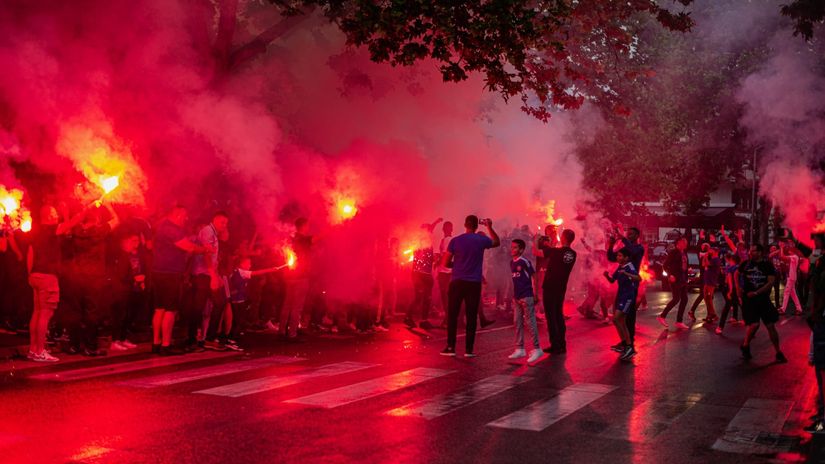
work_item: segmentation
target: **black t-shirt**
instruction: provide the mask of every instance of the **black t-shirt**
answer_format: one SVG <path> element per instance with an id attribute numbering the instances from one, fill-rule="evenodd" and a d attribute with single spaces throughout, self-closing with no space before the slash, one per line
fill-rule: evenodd
<path id="1" fill-rule="evenodd" d="M 57 235 L 57 225 L 40 225 L 33 233 L 33 237 L 31 243 L 31 247 L 33 251 L 33 258 L 32 273 L 52 274 L 54 275 L 58 274 L 61 258 L 61 249 L 59 237 Z"/>
<path id="2" fill-rule="evenodd" d="M 107 223 L 87 227 L 77 226 L 72 233 L 72 243 L 73 247 L 72 268 L 77 272 L 92 274 L 104 274 L 106 265 L 106 240 L 112 228 Z"/>
<path id="3" fill-rule="evenodd" d="M 313 237 L 309 235 L 305 235 L 296 233 L 292 241 L 292 245 L 296 258 L 295 269 L 288 273 L 288 276 L 292 278 L 301 278 L 309 276 L 310 272 L 310 264 L 313 241 Z"/>
<path id="4" fill-rule="evenodd" d="M 562 291 L 566 290 L 568 280 L 577 259 L 577 253 L 570 247 L 553 248 L 548 246 L 543 246 L 542 249 L 544 256 L 547 260 L 548 266 L 543 285 L 543 287 Z"/>
<path id="5" fill-rule="evenodd" d="M 757 290 L 767 284 L 769 276 L 776 276 L 776 270 L 772 264 L 767 260 L 758 261 L 748 260 L 739 265 L 739 269 L 740 281 L 742 285 L 743 299 L 748 299 L 747 293 Z M 766 292 L 751 299 L 755 302 L 763 302 L 770 303 L 770 292 Z"/>

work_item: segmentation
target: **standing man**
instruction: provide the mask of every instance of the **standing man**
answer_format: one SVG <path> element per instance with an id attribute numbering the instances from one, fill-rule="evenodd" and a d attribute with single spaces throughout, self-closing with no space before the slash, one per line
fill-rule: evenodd
<path id="1" fill-rule="evenodd" d="M 625 235 L 622 224 L 618 224 L 615 233 L 609 237 L 607 252 L 608 261 L 613 262 L 618 262 L 617 252 L 615 246 L 617 237 L 622 244 L 622 248 L 628 253 L 627 258 L 638 274 L 641 269 L 642 263 L 644 259 L 645 251 L 644 246 L 639 243 L 640 237 L 640 230 L 635 227 L 630 227 Z M 625 324 L 631 340 L 631 344 L 635 343 L 635 333 L 637 313 L 637 307 L 634 299 L 633 305 L 624 312 Z"/>
<path id="2" fill-rule="evenodd" d="M 200 229 L 195 242 L 210 251 L 194 257 L 192 269 L 192 306 L 187 319 L 188 333 L 187 348 L 198 350 L 205 348 L 216 350 L 225 350 L 224 344 L 214 341 L 215 335 L 223 313 L 226 302 L 225 292 L 222 279 L 218 273 L 219 253 L 219 237 L 228 231 L 228 214 L 222 211 L 217 211 L 213 216 L 209 224 Z M 211 300 L 211 311 L 207 306 Z"/>
<path id="3" fill-rule="evenodd" d="M 670 311 L 679 303 L 676 327 L 680 329 L 688 329 L 688 326 L 683 323 L 683 319 L 688 299 L 687 291 L 688 277 L 688 259 L 685 251 L 687 247 L 687 238 L 682 237 L 677 240 L 675 248 L 669 252 L 663 267 L 668 276 L 671 287 L 672 298 L 671 299 L 657 318 L 658 322 L 667 328 L 668 326 L 666 318 Z"/>
<path id="4" fill-rule="evenodd" d="M 176 204 L 165 219 L 157 226 L 154 241 L 152 271 L 152 280 L 153 299 L 155 307 L 152 321 L 153 333 L 153 346 L 152 351 L 163 356 L 177 354 L 171 347 L 172 335 L 177 312 L 181 305 L 183 286 L 183 277 L 187 264 L 188 253 L 204 254 L 212 251 L 208 247 L 196 244 L 186 236 L 184 226 L 188 219 L 187 210 L 182 206 Z"/>
<path id="5" fill-rule="evenodd" d="M 447 251 L 449 244 L 452 239 L 453 230 L 453 226 L 452 222 L 448 221 L 443 224 L 442 228 L 443 236 L 440 242 L 438 255 L 435 262 L 438 263 L 437 276 L 437 280 L 441 301 L 442 309 L 444 312 L 444 320 L 441 325 L 443 329 L 447 327 L 448 302 L 449 286 L 452 274 L 452 269 L 446 266 L 442 259 Z"/>
<path id="6" fill-rule="evenodd" d="M 431 330 L 432 326 L 429 321 L 429 314 L 432 304 L 432 295 L 434 283 L 432 272 L 434 267 L 434 263 L 433 248 L 429 242 L 427 246 L 417 249 L 413 252 L 412 275 L 412 280 L 414 291 L 414 301 L 408 307 L 404 323 L 411 329 L 416 327 L 416 323 L 414 319 L 415 310 L 420 306 L 421 316 L 420 328 L 424 330 Z M 432 234 L 436 226 L 444 220 L 440 218 L 430 224 L 422 224 L 421 228 L 428 232 L 428 236 Z"/>
<path id="7" fill-rule="evenodd" d="M 310 282 L 310 266 L 313 238 L 309 233 L 309 224 L 306 218 L 302 217 L 295 220 L 296 231 L 292 239 L 292 249 L 296 256 L 295 267 L 285 270 L 286 292 L 284 303 L 280 316 L 280 336 L 289 341 L 297 341 L 298 333 L 298 328 L 309 290 Z"/>
<path id="8" fill-rule="evenodd" d="M 61 223 L 56 208 L 47 204 L 40 209 L 40 223 L 33 233 L 33 237 L 27 252 L 27 260 L 28 280 L 33 290 L 34 308 L 30 323 L 30 347 L 27 358 L 36 362 L 55 362 L 59 360 L 45 349 L 46 338 L 49 322 L 54 313 L 60 299 L 60 291 L 58 279 L 61 263 L 60 238 L 70 232 L 83 218 L 88 210 L 88 207 L 69 220 Z"/>
<path id="9" fill-rule="evenodd" d="M 66 318 L 71 344 L 69 353 L 80 353 L 90 357 L 106 355 L 106 352 L 98 348 L 98 332 L 101 324 L 106 319 L 107 307 L 102 300 L 107 298 L 111 290 L 108 286 L 106 270 L 106 246 L 109 235 L 119 225 L 119 218 L 110 204 L 104 203 L 105 208 L 108 212 L 109 220 L 104 220 L 102 209 L 97 208 L 88 212 L 81 223 L 73 228 L 71 234 L 71 259 L 68 263 L 65 278 L 66 290 L 60 301 L 66 305 Z"/>
<path id="10" fill-rule="evenodd" d="M 448 332 L 447 347 L 440 353 L 445 356 L 456 356 L 455 350 L 458 318 L 461 304 L 465 303 L 466 330 L 465 349 L 465 357 L 476 357 L 473 350 L 481 296 L 484 250 L 500 246 L 500 238 L 494 230 L 490 219 L 486 219 L 481 222 L 488 229 L 489 237 L 476 233 L 479 225 L 479 218 L 474 215 L 468 215 L 465 220 L 465 233 L 454 238 L 450 242 L 446 252 L 442 258 L 442 262 L 446 267 L 452 262 L 452 276 L 449 288 L 448 303 Z"/>
<path id="11" fill-rule="evenodd" d="M 550 346 L 544 349 L 544 352 L 557 355 L 566 353 L 566 329 L 563 308 L 569 277 L 576 262 L 577 254 L 570 246 L 575 239 L 575 233 L 570 229 L 565 229 L 561 235 L 561 247 L 552 247 L 547 241 L 540 246 L 538 240 L 534 244 L 534 252 L 536 256 L 546 258 L 548 265 L 543 284 L 543 298 L 550 342 Z"/>
<path id="12" fill-rule="evenodd" d="M 543 354 L 540 347 L 537 324 L 535 315 L 534 292 L 532 277 L 535 271 L 531 262 L 523 256 L 526 248 L 525 240 L 515 239 L 511 243 L 511 260 L 510 265 L 514 290 L 514 298 L 516 305 L 514 312 L 514 323 L 516 331 L 516 349 L 508 358 L 512 360 L 526 357 L 527 353 L 524 348 L 524 332 L 525 318 L 529 329 L 532 340 L 532 348 L 527 363 L 532 364 L 539 360 Z"/>
<path id="13" fill-rule="evenodd" d="M 771 262 L 765 259 L 763 245 L 755 244 L 750 247 L 750 259 L 739 265 L 738 273 L 741 279 L 735 279 L 738 287 L 738 295 L 742 304 L 743 315 L 747 328 L 744 341 L 740 348 L 744 359 L 751 360 L 750 344 L 760 326 L 760 321 L 764 323 L 775 350 L 775 358 L 777 363 L 786 363 L 787 359 L 780 349 L 779 338 L 775 325 L 779 318 L 778 312 L 770 300 L 770 293 L 777 276 L 777 273 Z"/>

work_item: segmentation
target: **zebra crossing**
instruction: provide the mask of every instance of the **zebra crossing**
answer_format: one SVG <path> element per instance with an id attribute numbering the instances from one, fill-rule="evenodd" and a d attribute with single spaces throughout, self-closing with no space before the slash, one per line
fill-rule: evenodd
<path id="1" fill-rule="evenodd" d="M 470 406 L 504 396 L 515 390 L 529 387 L 536 379 L 524 373 L 497 373 L 483 378 L 464 381 L 457 370 L 431 367 L 400 368 L 396 371 L 380 364 L 344 361 L 306 367 L 307 358 L 274 355 L 250 359 L 233 353 L 203 353 L 184 357 L 156 358 L 64 370 L 53 373 L 41 373 L 29 376 L 32 380 L 65 382 L 104 378 L 121 374 L 131 374 L 131 379 L 113 382 L 119 387 L 139 389 L 158 389 L 175 386 L 189 394 L 228 398 L 239 398 L 265 394 L 297 385 L 315 385 L 312 381 L 330 378 L 336 386 L 308 394 L 286 392 L 279 402 L 300 407 L 333 409 L 412 389 L 416 386 L 450 379 L 452 388 L 420 399 L 406 400 L 387 408 L 385 404 L 377 414 L 402 420 L 437 420 L 446 416 L 458 416 Z M 514 433 L 540 433 L 611 395 L 620 394 L 621 386 L 582 382 L 576 382 L 559 389 L 542 391 L 543 398 L 524 406 L 516 404 L 513 410 L 492 420 L 484 419 L 487 430 L 508 430 Z M 703 398 L 702 394 L 694 393 L 678 398 L 651 398 L 638 401 L 624 401 L 626 411 L 596 435 L 639 443 L 649 442 L 665 430 L 676 426 Z M 750 398 L 739 408 L 720 437 L 708 446 L 717 451 L 746 454 L 765 453 L 771 450 L 764 445 L 754 445 L 761 435 L 781 433 L 794 405 L 792 401 Z M 348 383 L 347 374 L 356 374 L 357 380 Z M 249 379 L 238 381 L 234 374 L 243 374 Z M 154 370 L 175 367 L 172 371 L 158 373 Z M 219 362 L 206 367 L 200 364 L 207 361 Z"/>

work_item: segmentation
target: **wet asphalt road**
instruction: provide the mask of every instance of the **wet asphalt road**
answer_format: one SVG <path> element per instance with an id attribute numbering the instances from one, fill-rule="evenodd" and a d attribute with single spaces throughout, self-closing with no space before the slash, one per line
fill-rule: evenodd
<path id="1" fill-rule="evenodd" d="M 689 330 L 664 329 L 655 321 L 656 309 L 666 301 L 666 294 L 650 292 L 651 309 L 640 313 L 637 340 L 639 355 L 630 363 L 620 362 L 608 346 L 618 341 L 612 326 L 574 316 L 568 323 L 568 354 L 544 358 L 533 367 L 507 361 L 513 347 L 513 330 L 503 320 L 477 337 L 477 359 L 439 357 L 445 333 L 436 329 L 429 339 L 396 323 L 388 334 L 311 336 L 302 344 L 286 344 L 266 333 L 248 337 L 246 353 L 209 353 L 171 358 L 153 358 L 144 345 L 134 353 L 100 359 L 68 358 L 56 365 L 44 366 L 20 360 L 0 363 L 0 463 L 98 463 L 449 462 L 636 463 L 820 461 L 820 443 L 800 431 L 813 409 L 815 382 L 807 364 L 808 330 L 802 317 L 784 317 L 779 327 L 788 364 L 776 365 L 766 331 L 760 331 L 753 346 L 754 360 L 743 362 L 738 349 L 745 328 L 729 324 L 724 335 L 715 335 L 712 326 L 695 325 Z M 541 342 L 546 347 L 546 329 L 540 326 Z"/>

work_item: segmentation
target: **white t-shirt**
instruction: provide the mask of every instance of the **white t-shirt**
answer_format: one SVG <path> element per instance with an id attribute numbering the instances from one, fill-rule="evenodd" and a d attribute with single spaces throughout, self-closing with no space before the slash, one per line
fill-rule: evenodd
<path id="1" fill-rule="evenodd" d="M 453 237 L 449 236 L 450 237 L 443 237 L 440 242 L 439 249 L 440 256 L 440 260 L 442 260 L 445 253 L 447 252 L 449 244 Z M 439 261 L 438 272 L 443 273 L 452 274 L 452 269 L 443 265 L 443 261 Z"/>

